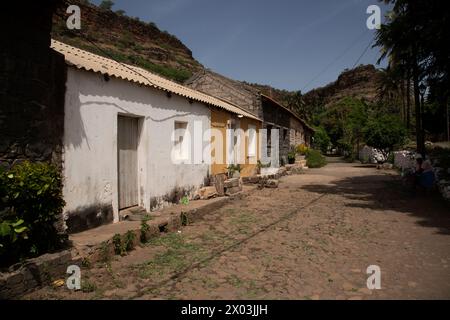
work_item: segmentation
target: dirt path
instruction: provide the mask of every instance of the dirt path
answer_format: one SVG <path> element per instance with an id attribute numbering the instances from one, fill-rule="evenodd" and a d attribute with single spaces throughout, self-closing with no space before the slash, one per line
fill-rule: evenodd
<path id="1" fill-rule="evenodd" d="M 133 251 L 128 255 L 105 264 L 99 264 L 82 271 L 84 292 L 71 292 L 64 288 L 43 288 L 23 298 L 30 299 L 90 299 L 94 298 L 157 299 L 390 299 L 400 298 L 450 299 L 450 207 L 437 197 L 412 198 L 402 190 L 398 176 L 391 172 L 381 171 L 361 165 L 334 162 L 324 168 L 309 170 L 307 174 L 286 177 L 281 180 L 279 189 L 264 189 L 213 212 L 203 220 L 183 228 L 180 233 L 169 234 Z M 366 268 L 370 265 L 378 265 L 381 269 L 381 290 L 368 290 Z"/>

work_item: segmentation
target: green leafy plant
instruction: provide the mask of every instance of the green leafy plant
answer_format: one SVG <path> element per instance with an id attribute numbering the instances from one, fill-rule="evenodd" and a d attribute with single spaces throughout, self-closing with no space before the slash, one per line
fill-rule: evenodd
<path id="1" fill-rule="evenodd" d="M 324 166 L 327 164 L 326 159 L 318 150 L 310 149 L 306 155 L 307 165 L 310 168 L 319 168 Z"/>
<path id="2" fill-rule="evenodd" d="M 268 168 L 272 165 L 271 164 L 270 162 L 265 164 L 263 164 L 259 159 L 257 162 L 257 168 L 259 169 L 264 168 Z"/>
<path id="3" fill-rule="evenodd" d="M 104 0 L 99 4 L 99 8 L 103 9 L 104 10 L 111 10 L 114 5 L 114 2 L 110 0 Z"/>
<path id="4" fill-rule="evenodd" d="M 185 196 L 181 198 L 180 203 L 184 205 L 188 205 L 189 203 L 189 197 Z"/>
<path id="5" fill-rule="evenodd" d="M 144 219 L 141 223 L 140 230 L 140 240 L 142 243 L 146 243 L 148 239 L 147 238 L 147 233 L 149 232 L 150 228 L 150 227 L 147 223 L 148 219 Z"/>
<path id="6" fill-rule="evenodd" d="M 107 263 L 110 259 L 110 252 L 109 254 L 110 248 L 109 250 L 109 245 L 108 241 L 104 241 L 101 243 L 100 250 L 100 261 L 104 263 Z"/>
<path id="7" fill-rule="evenodd" d="M 27 226 L 25 226 L 23 219 L 19 219 L 15 221 L 9 221 L 7 220 L 0 223 L 0 254 L 6 247 L 6 243 L 10 243 L 13 244 L 20 239 L 28 239 L 27 232 L 29 230 Z"/>
<path id="8" fill-rule="evenodd" d="M 328 149 L 331 144 L 331 140 L 326 131 L 323 127 L 320 126 L 315 128 L 315 133 L 313 139 L 315 148 L 319 149 L 325 155 L 328 151 Z"/>
<path id="9" fill-rule="evenodd" d="M 288 154 L 287 157 L 289 165 L 290 164 L 294 164 L 296 159 L 296 154 L 295 150 L 291 150 Z"/>
<path id="10" fill-rule="evenodd" d="M 32 163 L 25 161 L 8 170 L 0 169 L 0 222 L 2 231 L 0 237 L 1 248 L 0 253 L 0 266 L 6 266 L 24 259 L 60 249 L 66 244 L 67 236 L 58 232 L 55 225 L 60 220 L 65 203 L 63 199 L 61 177 L 58 169 L 49 163 Z"/>
<path id="11" fill-rule="evenodd" d="M 115 234 L 113 237 L 112 242 L 113 240 L 114 251 L 116 255 L 120 255 L 122 256 L 126 255 L 126 250 L 125 246 L 122 242 L 122 239 L 120 234 Z"/>
<path id="12" fill-rule="evenodd" d="M 88 293 L 93 292 L 97 289 L 96 284 L 88 280 L 82 280 L 81 283 L 81 291 L 85 293 Z"/>
<path id="13" fill-rule="evenodd" d="M 189 223 L 189 218 L 186 213 L 187 212 L 182 212 L 180 216 L 181 221 L 181 225 L 183 226 L 187 226 Z"/>
<path id="14" fill-rule="evenodd" d="M 233 176 L 235 172 L 239 172 L 240 173 L 242 169 L 240 165 L 241 164 L 231 164 L 226 168 L 228 171 L 228 176 L 229 178 L 233 177 Z"/>
<path id="15" fill-rule="evenodd" d="M 392 151 L 395 145 L 399 145 L 404 143 L 406 136 L 406 128 L 398 117 L 390 115 L 379 115 L 381 116 L 371 117 L 369 120 L 364 130 L 365 139 L 367 144 L 372 147 L 383 150 L 388 150 Z"/>
<path id="16" fill-rule="evenodd" d="M 136 238 L 136 234 L 131 230 L 130 230 L 126 232 L 125 236 L 124 245 L 125 249 L 127 252 L 133 250 L 134 248 L 134 242 Z"/>
<path id="17" fill-rule="evenodd" d="M 300 155 L 306 155 L 306 153 L 307 153 L 309 149 L 306 145 L 307 144 L 302 143 L 302 144 L 296 146 L 295 150 L 295 154 L 296 153 Z"/>

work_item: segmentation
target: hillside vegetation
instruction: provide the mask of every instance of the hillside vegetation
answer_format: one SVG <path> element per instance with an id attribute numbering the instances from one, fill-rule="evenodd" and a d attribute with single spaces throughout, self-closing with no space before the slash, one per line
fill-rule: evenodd
<path id="1" fill-rule="evenodd" d="M 109 58 L 111 57 L 118 61 L 138 66 L 180 83 L 188 79 L 194 73 L 204 67 L 192 57 L 192 52 L 176 37 L 160 29 L 153 23 L 148 23 L 141 21 L 137 18 L 129 17 L 122 11 L 116 12 L 98 7 L 82 0 L 75 0 L 70 3 L 80 5 L 82 17 L 82 25 L 81 30 L 68 31 L 65 20 L 67 5 L 63 1 L 54 17 L 52 37 L 63 42 Z"/>

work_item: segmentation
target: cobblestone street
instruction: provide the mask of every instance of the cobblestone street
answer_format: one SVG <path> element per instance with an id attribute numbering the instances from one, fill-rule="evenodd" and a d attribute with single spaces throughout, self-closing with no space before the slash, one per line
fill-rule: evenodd
<path id="1" fill-rule="evenodd" d="M 118 257 L 109 263 L 93 265 L 82 269 L 83 291 L 71 292 L 63 287 L 58 288 L 46 287 L 25 296 L 28 299 L 248 299 L 450 299 L 450 208 L 437 196 L 420 196 L 414 199 L 403 189 L 399 176 L 393 171 L 377 170 L 373 167 L 336 161 L 320 169 L 309 169 L 306 174 L 283 177 L 278 189 L 257 190 L 244 199 L 235 201 L 208 215 L 204 219 L 184 227 L 177 233 L 170 233 L 134 250 L 124 257 Z M 378 265 L 381 269 L 381 290 L 368 290 L 366 268 L 370 265 Z"/>

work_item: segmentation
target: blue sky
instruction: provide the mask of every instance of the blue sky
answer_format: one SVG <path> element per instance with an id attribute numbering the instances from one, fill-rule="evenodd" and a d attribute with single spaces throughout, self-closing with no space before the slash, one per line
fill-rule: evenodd
<path id="1" fill-rule="evenodd" d="M 192 50 L 194 57 L 206 67 L 234 79 L 271 85 L 280 89 L 308 91 L 334 81 L 345 68 L 352 68 L 373 38 L 375 32 L 366 28 L 367 17 L 366 10 L 369 5 L 376 4 L 381 7 L 383 17 L 388 9 L 376 0 L 208 0 L 116 0 L 113 10 L 123 9 L 130 16 L 138 16 L 141 20 L 155 22 L 161 30 L 166 30 L 177 37 Z M 379 55 L 379 48 L 369 48 L 359 62 L 365 64 L 375 64 Z M 102 0 L 90 0 L 97 5 Z"/>

